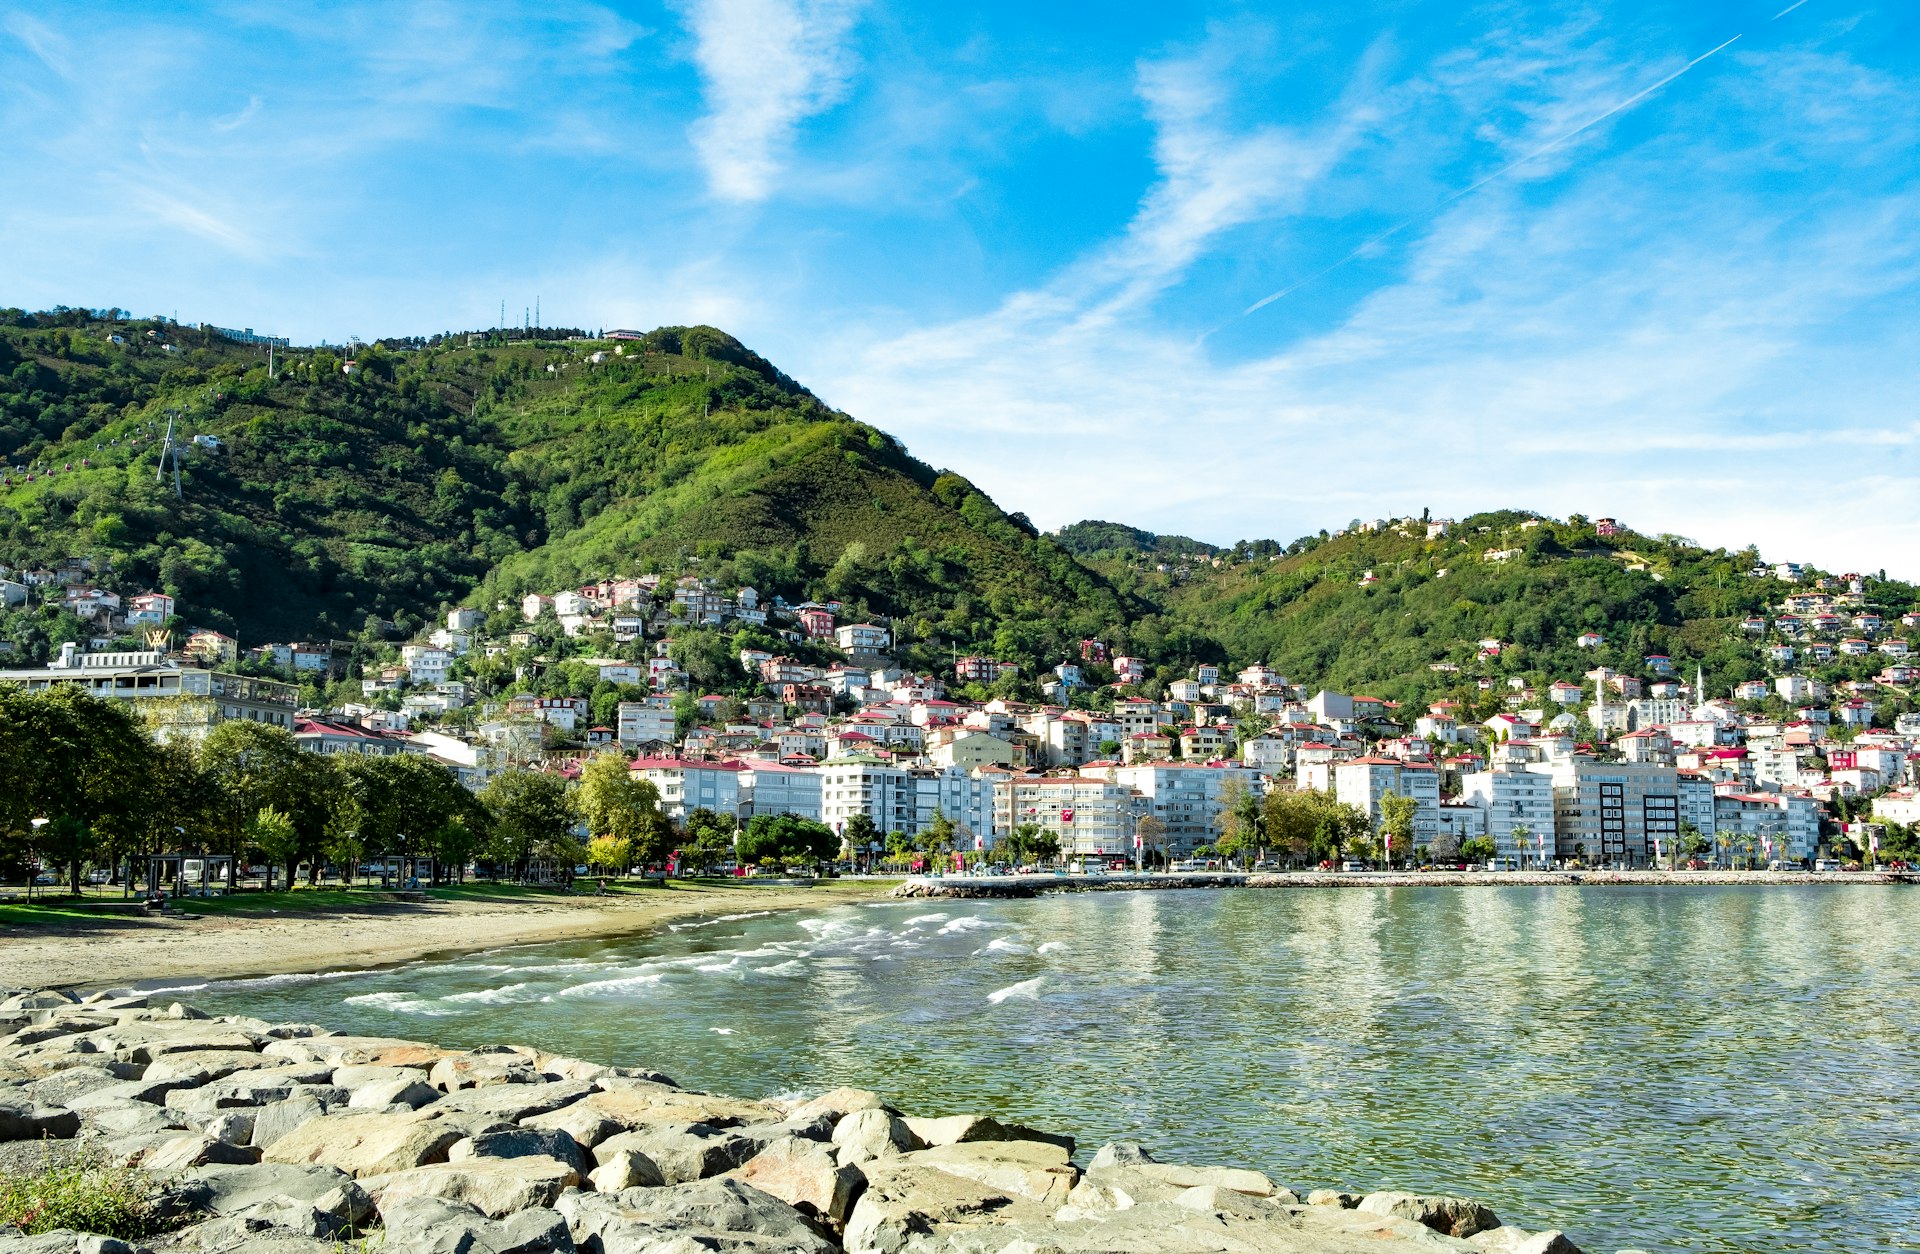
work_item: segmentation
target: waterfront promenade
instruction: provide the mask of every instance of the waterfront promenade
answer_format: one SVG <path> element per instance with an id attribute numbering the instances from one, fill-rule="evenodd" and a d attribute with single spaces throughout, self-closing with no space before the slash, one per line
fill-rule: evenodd
<path id="1" fill-rule="evenodd" d="M 1350 872 L 1310 871 L 1286 872 L 1241 872 L 1221 871 L 998 875 L 956 874 L 912 877 L 894 889 L 892 895 L 903 897 L 1018 898 L 1057 892 L 1170 890 L 1214 888 L 1286 889 L 1304 888 L 1458 887 L 1463 888 L 1653 886 L 1686 887 L 1737 885 L 1845 885 L 1920 883 L 1920 873 L 1908 871 L 1827 872 L 1716 870 L 1712 871 L 1612 870 L 1477 872 L 1410 870 Z"/>

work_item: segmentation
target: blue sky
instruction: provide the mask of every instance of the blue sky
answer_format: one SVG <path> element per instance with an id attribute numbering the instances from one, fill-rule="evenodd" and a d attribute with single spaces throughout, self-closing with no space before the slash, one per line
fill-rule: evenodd
<path id="1" fill-rule="evenodd" d="M 873 0 L 680 0 L 666 4 L 12 4 L 0 6 L 0 304 L 115 306 L 320 340 L 486 327 L 539 301 L 547 325 L 639 326 L 706 321 L 729 329 L 837 405 L 900 436 L 925 460 L 961 471 L 1045 527 L 1097 516 L 1219 540 L 1294 536 L 1358 516 L 1516 506 L 1617 516 L 1637 526 L 1839 567 L 1920 573 L 1920 181 L 1920 12 L 1909 2 L 1670 3 L 904 4 Z"/>

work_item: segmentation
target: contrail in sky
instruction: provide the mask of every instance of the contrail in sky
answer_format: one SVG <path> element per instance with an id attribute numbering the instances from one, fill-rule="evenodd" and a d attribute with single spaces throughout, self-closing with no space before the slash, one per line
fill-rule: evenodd
<path id="1" fill-rule="evenodd" d="M 1792 12 L 1809 1 L 1807 0 L 1795 0 L 1795 2 L 1775 15 L 1772 20 L 1776 20 Z"/>
<path id="2" fill-rule="evenodd" d="M 1428 219 L 1454 203 L 1528 162 L 1557 148 L 1588 130 L 1640 102 L 1737 41 L 1743 35 L 1737 35 L 1690 61 L 1677 70 L 1585 122 L 1526 153 L 1468 186 L 1451 194 L 1424 212 L 1405 220 L 1368 240 L 1348 254 L 1326 267 L 1256 302 L 1243 311 L 1243 317 L 1285 297 L 1339 268 L 1406 228 Z"/>

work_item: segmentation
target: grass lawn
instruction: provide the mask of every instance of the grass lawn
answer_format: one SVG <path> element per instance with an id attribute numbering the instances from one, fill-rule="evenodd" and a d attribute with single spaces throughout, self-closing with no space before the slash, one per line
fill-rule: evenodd
<path id="1" fill-rule="evenodd" d="M 171 899 L 168 908 L 187 915 L 243 917 L 395 906 L 387 890 L 373 886 L 242 892 L 224 897 Z M 123 902 L 117 888 L 111 894 L 94 897 L 48 896 L 0 903 L 0 926 L 64 926 L 137 917 Z M 776 887 L 765 879 L 717 877 L 666 880 L 608 880 L 607 897 L 626 897 L 664 892 L 718 892 Z M 478 881 L 421 890 L 429 900 L 484 902 L 561 896 L 555 889 Z M 576 879 L 572 896 L 592 896 L 597 880 Z M 876 891 L 887 886 L 874 881 Z"/>

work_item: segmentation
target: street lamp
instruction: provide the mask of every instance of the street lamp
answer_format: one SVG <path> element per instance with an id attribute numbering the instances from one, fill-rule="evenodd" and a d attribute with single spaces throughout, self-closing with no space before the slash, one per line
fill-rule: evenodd
<path id="1" fill-rule="evenodd" d="M 39 866 L 39 860 L 37 856 L 30 861 L 28 868 L 28 900 L 32 901 L 34 888 L 37 882 Z M 50 823 L 51 819 L 44 817 L 37 817 L 30 820 L 35 845 L 42 830 Z"/>

